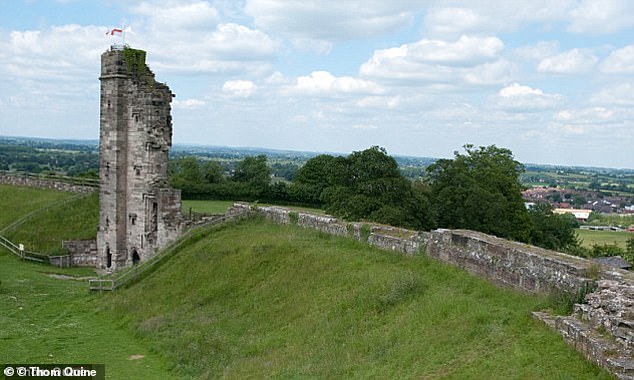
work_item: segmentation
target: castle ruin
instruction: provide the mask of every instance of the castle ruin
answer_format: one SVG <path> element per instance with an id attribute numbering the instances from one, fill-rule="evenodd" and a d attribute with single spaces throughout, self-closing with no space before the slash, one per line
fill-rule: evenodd
<path id="1" fill-rule="evenodd" d="M 172 141 L 171 101 L 174 96 L 167 85 L 156 81 L 154 75 L 145 63 L 145 51 L 114 46 L 101 55 L 100 143 L 99 147 L 100 163 L 100 205 L 99 228 L 97 236 L 98 267 L 111 272 L 147 259 L 154 255 L 158 249 L 179 236 L 182 229 L 181 203 L 180 190 L 170 188 L 168 184 L 168 156 Z"/>

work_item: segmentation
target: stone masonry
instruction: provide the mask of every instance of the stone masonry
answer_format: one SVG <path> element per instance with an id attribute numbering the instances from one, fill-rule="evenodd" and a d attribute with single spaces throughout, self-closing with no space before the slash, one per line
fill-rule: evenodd
<path id="1" fill-rule="evenodd" d="M 170 104 L 174 96 L 168 86 L 155 80 L 155 76 L 146 65 L 144 51 L 114 46 L 101 55 L 100 147 L 100 216 L 97 240 L 98 268 L 113 271 L 150 258 L 162 247 L 179 236 L 183 228 L 180 191 L 168 187 L 168 155 L 172 142 L 172 125 Z"/>

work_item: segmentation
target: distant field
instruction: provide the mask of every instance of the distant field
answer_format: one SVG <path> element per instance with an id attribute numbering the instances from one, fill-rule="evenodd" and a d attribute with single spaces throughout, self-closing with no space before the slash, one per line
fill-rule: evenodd
<path id="1" fill-rule="evenodd" d="M 586 247 L 590 247 L 595 244 L 601 245 L 606 244 L 615 244 L 622 248 L 626 248 L 626 242 L 629 238 L 634 237 L 634 233 L 628 232 L 606 231 L 600 231 L 584 230 L 578 229 L 577 232 L 581 240 L 582 238 L 582 246 Z"/>
<path id="2" fill-rule="evenodd" d="M 182 210 L 183 214 L 188 215 L 190 208 L 194 212 L 212 214 L 224 214 L 227 209 L 235 202 L 231 201 L 210 200 L 182 200 Z"/>

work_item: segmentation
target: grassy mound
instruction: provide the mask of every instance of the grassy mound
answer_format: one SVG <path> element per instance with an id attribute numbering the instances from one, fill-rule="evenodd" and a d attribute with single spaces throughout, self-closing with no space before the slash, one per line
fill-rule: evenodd
<path id="1" fill-rule="evenodd" d="M 36 210 L 49 204 L 73 196 L 73 193 L 62 192 L 35 188 L 6 185 L 0 184 L 0 206 L 2 210 L 0 213 L 0 229 L 5 228 L 17 219 L 27 214 L 32 211 Z"/>
<path id="2" fill-rule="evenodd" d="M 259 378 L 264 377 L 383 378 L 610 378 L 564 344 L 561 337 L 530 317 L 529 312 L 546 306 L 546 299 L 500 289 L 454 268 L 438 264 L 424 257 L 410 258 L 369 248 L 359 243 L 291 226 L 280 226 L 253 220 L 238 224 L 212 228 L 206 237 L 199 237 L 137 285 L 103 297 L 102 313 L 123 321 L 144 342 L 167 360 L 171 369 L 184 378 Z"/>
<path id="3" fill-rule="evenodd" d="M 33 251 L 45 254 L 64 254 L 61 247 L 62 240 L 90 239 L 96 238 L 99 213 L 99 200 L 97 192 L 63 203 L 58 204 L 44 211 L 38 213 L 14 230 L 7 231 L 5 237 L 14 242 L 24 244 L 27 250 Z M 26 210 L 32 211 L 49 204 L 64 197 L 71 197 L 75 195 L 48 190 L 40 190 L 33 192 L 31 188 L 12 187 L 3 189 L 10 200 L 2 200 L 2 204 L 14 205 L 14 215 L 24 215 Z M 24 205 L 30 205 L 27 209 Z"/>

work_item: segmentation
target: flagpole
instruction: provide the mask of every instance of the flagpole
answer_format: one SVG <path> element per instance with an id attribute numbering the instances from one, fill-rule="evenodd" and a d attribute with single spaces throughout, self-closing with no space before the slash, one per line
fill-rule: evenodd
<path id="1" fill-rule="evenodd" d="M 122 24 L 122 40 L 123 46 L 125 49 L 125 24 Z"/>

